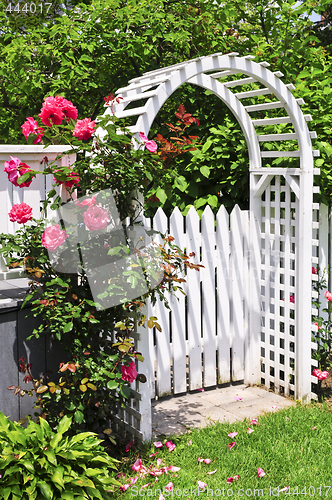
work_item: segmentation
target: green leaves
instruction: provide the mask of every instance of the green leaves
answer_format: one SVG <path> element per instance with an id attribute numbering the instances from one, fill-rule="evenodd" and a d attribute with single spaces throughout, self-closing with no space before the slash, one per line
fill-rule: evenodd
<path id="1" fill-rule="evenodd" d="M 115 461 L 104 452 L 96 435 L 90 432 L 79 434 L 71 438 L 63 438 L 63 433 L 69 431 L 72 420 L 65 416 L 59 424 L 57 433 L 53 432 L 45 421 L 40 419 L 43 432 L 36 432 L 38 425 L 30 421 L 27 428 L 23 428 L 17 423 L 10 423 L 8 428 L 6 420 L 0 412 L 0 433 L 1 437 L 0 448 L 1 476 L 0 495 L 2 499 L 33 500 L 45 498 L 47 500 L 73 498 L 73 493 L 79 493 L 84 498 L 98 498 L 106 500 L 108 496 L 107 491 L 112 484 L 120 484 L 110 476 L 108 469 L 115 469 Z"/>

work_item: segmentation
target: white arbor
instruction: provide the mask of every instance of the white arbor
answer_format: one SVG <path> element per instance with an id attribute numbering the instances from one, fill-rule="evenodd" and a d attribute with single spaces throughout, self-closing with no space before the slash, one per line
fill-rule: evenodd
<path id="1" fill-rule="evenodd" d="M 249 312 L 249 323 L 243 331 L 241 325 L 233 324 L 233 340 L 236 345 L 236 335 L 246 335 L 242 356 L 243 364 L 237 368 L 245 382 L 251 384 L 263 382 L 266 386 L 286 395 L 292 394 L 305 403 L 312 398 L 311 383 L 316 381 L 311 375 L 311 367 L 316 365 L 311 358 L 312 314 L 312 265 L 318 263 L 318 259 L 312 255 L 312 228 L 316 227 L 313 221 L 313 209 L 319 209 L 313 202 L 313 176 L 319 174 L 319 169 L 314 168 L 313 157 L 320 154 L 312 148 L 311 139 L 316 137 L 315 132 L 310 132 L 306 122 L 311 120 L 311 115 L 303 115 L 300 106 L 304 103 L 302 99 L 295 99 L 291 92 L 295 86 L 281 82 L 282 73 L 269 71 L 267 62 L 256 63 L 253 56 L 238 57 L 237 53 L 226 54 L 216 53 L 143 74 L 142 76 L 129 81 L 129 85 L 115 92 L 122 100 L 113 108 L 117 118 L 136 117 L 135 124 L 128 129 L 138 138 L 139 131 L 147 135 L 159 110 L 176 89 L 185 83 L 195 84 L 211 91 L 227 105 L 239 122 L 245 137 L 249 154 L 250 186 L 250 206 L 248 254 L 249 266 L 249 288 L 246 302 Z M 298 166 L 293 169 L 281 166 L 270 168 L 262 166 L 262 158 L 284 158 L 298 157 Z M 149 387 L 140 388 L 142 413 L 141 431 L 145 437 L 149 437 L 149 404 L 143 409 L 143 398 L 149 399 Z M 143 330 L 138 334 L 139 350 L 147 354 L 149 347 L 147 331 Z M 278 109 L 282 110 L 275 117 L 252 118 L 252 113 Z M 272 128 L 280 124 L 288 124 L 287 133 L 280 133 Z M 259 97 L 259 104 L 243 105 L 244 99 Z M 245 90 L 247 85 L 257 83 L 255 90 Z M 128 108 L 129 103 L 144 102 L 145 104 Z M 144 363 L 139 369 L 149 374 Z M 277 140 L 281 147 L 272 149 Z M 289 140 L 295 146 L 289 151 Z M 286 140 L 288 145 L 283 149 Z"/>

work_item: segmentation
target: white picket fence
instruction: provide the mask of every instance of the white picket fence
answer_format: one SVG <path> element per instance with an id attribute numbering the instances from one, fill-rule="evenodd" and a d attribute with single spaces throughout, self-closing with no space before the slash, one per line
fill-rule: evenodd
<path id="1" fill-rule="evenodd" d="M 156 306 L 148 305 L 148 316 L 156 316 L 163 332 L 154 331 L 150 336 L 150 350 L 149 357 L 151 388 L 151 397 L 174 394 L 244 379 L 245 361 L 245 349 L 249 326 L 248 311 L 248 245 L 249 215 L 248 211 L 241 211 L 237 205 L 229 216 L 225 208 L 221 206 L 216 219 L 210 207 L 206 208 L 200 220 L 195 208 L 191 208 L 185 218 L 176 207 L 169 220 L 160 208 L 152 221 L 152 227 L 164 234 L 168 231 L 175 239 L 174 243 L 184 250 L 188 255 L 193 252 L 192 262 L 205 265 L 199 272 L 190 269 L 181 276 L 187 280 L 183 287 L 186 297 L 178 291 L 175 297 L 167 293 L 172 311 L 165 308 L 162 302 L 157 302 Z"/>

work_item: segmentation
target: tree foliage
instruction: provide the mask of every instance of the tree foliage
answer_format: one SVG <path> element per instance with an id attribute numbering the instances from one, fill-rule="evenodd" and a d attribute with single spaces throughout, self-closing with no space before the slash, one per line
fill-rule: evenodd
<path id="1" fill-rule="evenodd" d="M 316 130 L 318 137 L 315 147 L 320 149 L 321 157 L 315 162 L 321 169 L 322 200 L 329 204 L 332 192 L 332 177 L 329 173 L 332 155 L 331 136 L 331 64 L 330 45 L 324 37 L 330 25 L 328 21 L 316 25 L 309 20 L 312 11 L 324 13 L 329 20 L 330 0 L 308 0 L 299 5 L 295 0 L 236 0 L 220 2 L 205 0 L 185 0 L 181 2 L 154 0 L 129 1 L 105 0 L 68 1 L 62 4 L 57 0 L 48 14 L 11 14 L 4 9 L 0 14 L 1 27 L 0 36 L 0 143 L 26 143 L 20 128 L 26 117 L 37 113 L 44 96 L 59 94 L 77 103 L 80 115 L 96 117 L 104 107 L 104 96 L 127 84 L 128 80 L 149 71 L 189 59 L 217 52 L 237 52 L 241 55 L 253 54 L 257 61 L 269 61 L 272 71 L 283 71 L 286 83 L 296 84 L 295 97 L 303 97 L 306 102 L 303 111 L 312 115 L 311 130 Z M 167 133 L 166 123 L 172 120 L 180 104 L 200 121 L 200 150 L 204 157 L 189 153 L 174 162 L 174 171 L 180 168 L 188 186 L 183 191 L 169 178 L 167 199 L 164 206 L 170 209 L 181 200 L 183 212 L 192 204 L 200 205 L 202 211 L 207 203 L 216 211 L 223 202 L 230 210 L 237 201 L 244 209 L 248 201 L 248 175 L 246 145 L 240 127 L 224 105 L 216 98 L 188 85 L 177 91 L 165 104 L 155 120 L 150 136 Z M 147 202 L 147 209 L 153 212 L 157 206 Z M 213 143 L 203 154 L 206 141 Z M 207 175 L 201 173 L 202 161 Z M 151 188 L 154 195 L 160 185 Z"/>

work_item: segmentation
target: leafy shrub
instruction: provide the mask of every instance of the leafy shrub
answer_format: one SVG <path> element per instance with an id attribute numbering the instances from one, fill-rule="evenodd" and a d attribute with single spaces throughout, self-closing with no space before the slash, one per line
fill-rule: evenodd
<path id="1" fill-rule="evenodd" d="M 109 469 L 115 469 L 115 460 L 107 455 L 103 450 L 95 434 L 90 432 L 81 433 L 71 438 L 63 436 L 71 427 L 71 419 L 66 416 L 62 418 L 58 426 L 57 432 L 53 432 L 46 420 L 40 418 L 39 425 L 30 420 L 26 429 L 18 423 L 10 421 L 0 412 L 0 498 L 4 500 L 84 500 L 93 498 L 102 499 L 110 498 L 107 493 L 117 481 L 111 477 Z"/>

